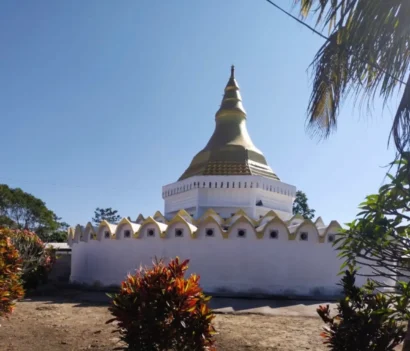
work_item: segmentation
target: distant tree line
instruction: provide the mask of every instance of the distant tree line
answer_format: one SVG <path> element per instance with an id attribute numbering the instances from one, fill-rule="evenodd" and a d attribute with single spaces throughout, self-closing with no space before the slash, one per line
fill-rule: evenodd
<path id="1" fill-rule="evenodd" d="M 44 242 L 63 242 L 67 240 L 67 230 L 69 225 L 66 223 L 52 211 L 48 209 L 45 203 L 41 200 L 19 188 L 11 188 L 5 184 L 0 184 L 0 227 L 5 227 L 19 229 L 26 229 L 36 233 Z"/>

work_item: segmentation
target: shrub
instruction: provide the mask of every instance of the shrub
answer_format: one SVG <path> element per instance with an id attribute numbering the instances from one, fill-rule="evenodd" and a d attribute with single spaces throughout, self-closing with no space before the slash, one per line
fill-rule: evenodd
<path id="1" fill-rule="evenodd" d="M 9 236 L 6 230 L 0 228 L 0 317 L 7 317 L 12 312 L 15 305 L 15 301 L 22 298 L 24 296 L 24 292 L 20 278 L 21 274 L 21 259 L 17 250 L 13 245 Z"/>
<path id="2" fill-rule="evenodd" d="M 25 230 L 8 230 L 8 233 L 11 238 L 14 245 L 19 252 L 22 259 L 22 278 L 25 289 L 34 289 L 41 283 L 45 283 L 56 259 L 55 252 L 53 249 L 47 249 L 42 241 L 35 233 Z"/>
<path id="3" fill-rule="evenodd" d="M 122 282 L 120 293 L 113 295 L 109 295 L 112 299 L 112 303 L 109 309 L 114 317 L 106 323 L 117 322 L 122 341 L 127 345 L 123 350 L 136 351 L 166 351 L 170 350 L 183 351 L 215 350 L 213 344 L 213 337 L 215 331 L 211 323 L 215 316 L 208 307 L 208 302 L 211 298 L 204 295 L 199 284 L 199 276 L 193 274 L 188 278 L 183 278 L 188 266 L 188 260 L 181 263 L 178 257 L 166 265 L 161 261 L 156 261 L 151 269 L 143 268 L 137 271 L 135 275 L 128 275 L 126 280 Z"/>
<path id="4" fill-rule="evenodd" d="M 374 286 L 370 281 L 364 288 L 359 288 L 355 286 L 355 271 L 346 271 L 345 275 L 342 280 L 343 291 L 345 296 L 339 302 L 337 308 L 338 313 L 333 317 L 330 316 L 330 312 L 329 305 L 325 306 L 320 306 L 317 311 L 319 315 L 326 324 L 325 331 L 320 335 L 325 339 L 324 344 L 327 344 L 329 349 L 336 351 L 391 351 L 404 340 L 405 332 L 405 325 L 395 318 L 394 310 L 397 306 L 396 301 L 403 302 L 398 298 L 375 292 Z M 407 305 L 407 301 L 403 304 Z"/>

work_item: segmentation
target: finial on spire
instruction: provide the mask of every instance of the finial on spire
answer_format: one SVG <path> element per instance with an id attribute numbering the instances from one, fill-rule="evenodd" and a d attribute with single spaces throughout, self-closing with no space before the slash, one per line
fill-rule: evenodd
<path id="1" fill-rule="evenodd" d="M 235 68 L 235 67 L 233 64 L 231 67 L 231 78 L 234 78 Z"/>

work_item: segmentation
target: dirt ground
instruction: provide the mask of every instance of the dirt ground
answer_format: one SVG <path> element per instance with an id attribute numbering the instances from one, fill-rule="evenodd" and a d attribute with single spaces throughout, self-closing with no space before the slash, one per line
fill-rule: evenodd
<path id="1" fill-rule="evenodd" d="M 118 344 L 117 334 L 113 334 L 114 327 L 104 323 L 111 318 L 106 305 L 84 302 L 79 302 L 69 298 L 53 298 L 41 297 L 23 301 L 18 304 L 15 311 L 9 320 L 2 321 L 0 329 L 0 351 L 66 351 L 89 350 L 113 350 Z M 312 350 L 317 351 L 326 350 L 319 335 L 323 323 L 318 318 L 296 317 L 283 317 L 271 316 L 218 314 L 215 321 L 215 326 L 219 334 L 216 338 L 218 350 L 231 351 L 250 350 L 254 351 L 269 350 L 279 351 Z"/>
<path id="2" fill-rule="evenodd" d="M 87 305 L 69 302 L 31 301 L 18 302 L 15 312 L 9 320 L 3 321 L 0 330 L 0 351 L 45 351 L 110 350 L 119 345 L 116 334 L 112 334 L 113 326 L 104 324 L 110 317 L 106 306 L 96 305 Z M 319 335 L 322 324 L 318 318 L 272 317 L 253 315 L 232 315 L 218 314 L 215 321 L 215 325 L 219 334 L 216 338 L 218 350 L 230 351 L 247 350 L 257 351 L 262 350 L 288 351 L 301 350 L 326 350 L 321 342 Z"/>

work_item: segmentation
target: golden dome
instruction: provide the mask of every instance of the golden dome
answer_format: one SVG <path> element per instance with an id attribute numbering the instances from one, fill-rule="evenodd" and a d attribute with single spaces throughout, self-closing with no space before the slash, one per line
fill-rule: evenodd
<path id="1" fill-rule="evenodd" d="M 199 152 L 193 159 L 190 165 L 178 180 L 180 180 L 199 175 L 259 175 L 279 180 L 267 163 L 265 158 L 260 150 L 255 147 L 248 133 L 246 125 L 246 112 L 242 104 L 242 100 L 238 84 L 234 75 L 234 66 L 231 67 L 231 75 L 225 89 L 224 96 L 220 107 L 215 116 L 216 124 L 214 132 L 204 149 Z"/>

